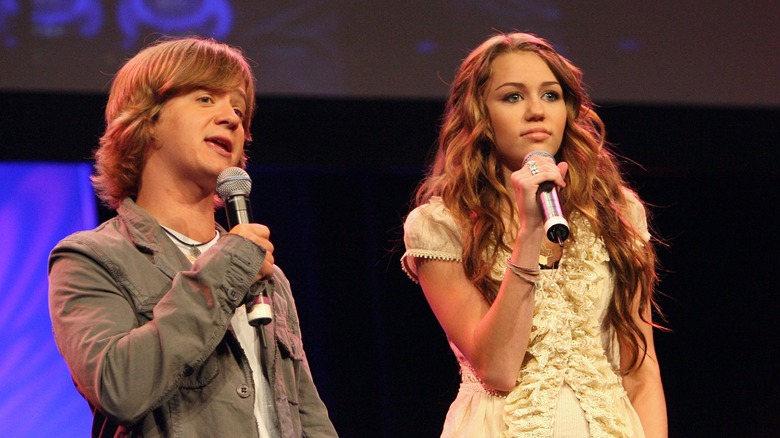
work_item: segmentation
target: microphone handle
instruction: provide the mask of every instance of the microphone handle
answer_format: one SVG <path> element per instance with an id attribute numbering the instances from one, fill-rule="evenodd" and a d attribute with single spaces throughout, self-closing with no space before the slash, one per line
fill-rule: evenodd
<path id="1" fill-rule="evenodd" d="M 560 206 L 557 189 L 553 184 L 548 182 L 541 185 L 538 194 L 538 198 L 544 214 L 545 222 L 544 226 L 546 235 L 549 240 L 562 246 L 564 241 L 569 237 L 569 230 L 568 223 L 563 216 Z"/>
<path id="2" fill-rule="evenodd" d="M 556 186 L 551 182 L 545 182 L 540 185 L 537 193 L 538 200 L 542 209 L 545 220 L 544 228 L 548 240 L 562 247 L 564 242 L 569 236 L 569 230 L 568 223 L 564 217 L 561 209 Z M 546 151 L 536 150 L 526 155 L 523 161 L 523 167 L 534 156 L 543 156 L 554 160 L 554 156 Z"/>
<path id="3" fill-rule="evenodd" d="M 251 206 L 251 203 L 248 197 L 241 195 L 237 195 L 227 198 L 225 205 L 227 220 L 229 228 L 231 228 L 239 224 L 247 224 L 253 222 L 253 218 Z"/>

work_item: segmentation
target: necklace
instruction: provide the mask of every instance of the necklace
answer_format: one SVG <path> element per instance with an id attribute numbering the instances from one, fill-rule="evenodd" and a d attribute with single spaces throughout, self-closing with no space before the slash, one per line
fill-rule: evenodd
<path id="1" fill-rule="evenodd" d="M 166 227 L 162 226 L 163 230 L 171 237 L 177 242 L 185 246 L 189 250 L 189 254 L 188 258 L 192 261 L 199 256 L 201 252 L 199 248 L 212 242 L 214 238 L 208 241 L 200 243 L 193 243 L 187 242 L 178 237 L 174 232 Z M 215 236 L 215 239 L 218 235 L 218 232 Z"/>

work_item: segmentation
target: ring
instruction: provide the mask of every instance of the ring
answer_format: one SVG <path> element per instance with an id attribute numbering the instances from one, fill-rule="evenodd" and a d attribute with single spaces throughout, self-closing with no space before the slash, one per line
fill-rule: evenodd
<path id="1" fill-rule="evenodd" d="M 539 171 L 536 165 L 536 162 L 532 160 L 527 162 L 527 166 L 528 166 L 532 175 L 535 175 L 539 173 Z"/>

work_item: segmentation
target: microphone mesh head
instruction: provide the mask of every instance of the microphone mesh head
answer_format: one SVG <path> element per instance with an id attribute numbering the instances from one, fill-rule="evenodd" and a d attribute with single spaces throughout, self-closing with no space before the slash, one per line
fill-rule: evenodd
<path id="1" fill-rule="evenodd" d="M 225 200 L 230 197 L 238 195 L 249 196 L 252 186 L 252 182 L 250 177 L 246 171 L 238 167 L 229 167 L 222 171 L 217 178 L 217 185 L 216 190 L 221 199 Z"/>

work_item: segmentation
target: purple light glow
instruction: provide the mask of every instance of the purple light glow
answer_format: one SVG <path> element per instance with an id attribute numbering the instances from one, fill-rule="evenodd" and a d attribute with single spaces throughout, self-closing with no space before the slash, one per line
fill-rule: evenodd
<path id="1" fill-rule="evenodd" d="M 0 255 L 0 286 L 4 292 L 0 296 L 0 427 L 7 436 L 46 436 L 81 437 L 90 435 L 91 416 L 87 404 L 74 388 L 69 372 L 54 343 L 48 309 L 47 261 L 49 252 L 60 239 L 76 231 L 95 228 L 97 220 L 97 206 L 89 180 L 90 164 L 20 163 L 0 163 L 0 223 L 3 231 Z"/>

